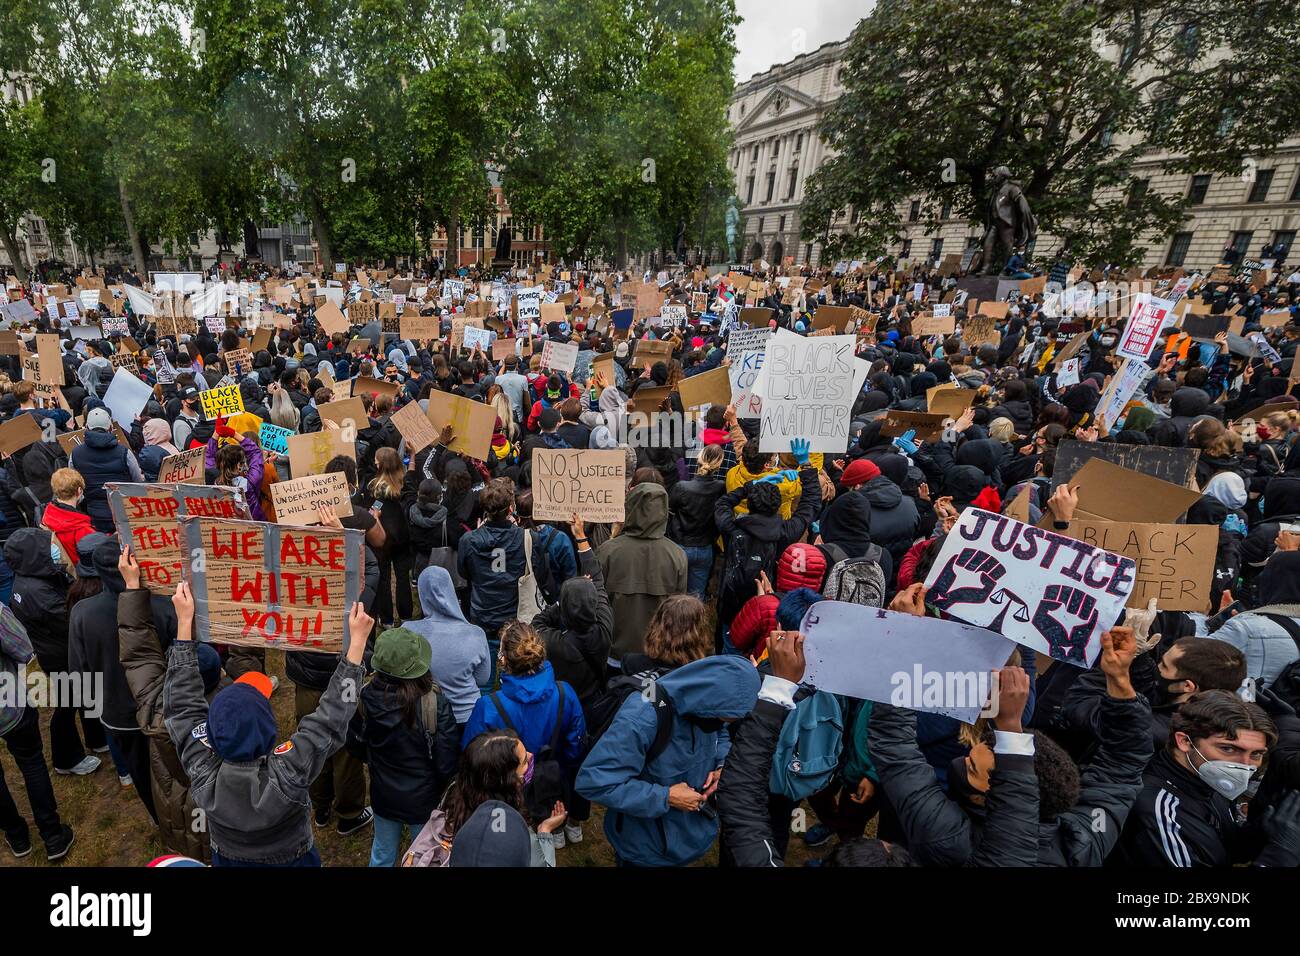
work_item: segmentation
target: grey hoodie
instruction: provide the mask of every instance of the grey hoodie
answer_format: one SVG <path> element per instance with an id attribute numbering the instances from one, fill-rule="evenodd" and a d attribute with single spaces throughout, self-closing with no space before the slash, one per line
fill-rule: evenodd
<path id="1" fill-rule="evenodd" d="M 422 571 L 418 580 L 418 594 L 424 617 L 405 622 L 404 626 L 425 638 L 432 647 L 431 673 L 450 702 L 458 724 L 464 724 L 469 718 L 480 695 L 478 687 L 488 681 L 491 675 L 491 657 L 484 631 L 479 627 L 468 623 L 462 613 L 448 572 L 440 566 L 429 566 Z"/>

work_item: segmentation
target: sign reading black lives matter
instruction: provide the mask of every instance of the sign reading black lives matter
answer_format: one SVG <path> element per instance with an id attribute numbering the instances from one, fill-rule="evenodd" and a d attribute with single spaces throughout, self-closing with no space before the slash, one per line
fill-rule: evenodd
<path id="1" fill-rule="evenodd" d="M 856 336 L 850 335 L 804 337 L 778 329 L 767 341 L 765 358 L 753 390 L 762 397 L 759 449 L 763 452 L 786 452 L 792 439 L 808 439 L 811 452 L 843 453 L 847 448 L 850 417 L 854 394 Z"/>
<path id="2" fill-rule="evenodd" d="M 1100 637 L 1118 618 L 1136 581 L 1136 561 L 1062 535 L 977 508 L 966 508 L 948 535 L 926 581 L 927 602 L 956 619 L 995 631 L 1024 646 L 1079 667 L 1091 667 L 1100 652 Z"/>

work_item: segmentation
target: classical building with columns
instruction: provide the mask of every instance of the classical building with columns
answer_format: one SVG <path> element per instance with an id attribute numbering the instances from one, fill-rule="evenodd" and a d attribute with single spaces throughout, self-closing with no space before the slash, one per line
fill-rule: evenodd
<path id="1" fill-rule="evenodd" d="M 830 151 L 817 132 L 826 111 L 842 93 L 841 71 L 849 40 L 828 43 L 737 84 L 728 110 L 735 143 L 729 158 L 743 215 L 736 233 L 736 260 L 746 262 L 762 258 L 775 265 L 790 257 L 795 265 L 821 265 L 821 242 L 800 239 L 800 207 L 808 180 Z M 1300 137 L 1281 142 L 1270 153 L 1250 158 L 1239 176 L 1171 172 L 1166 168 L 1170 155 L 1153 152 L 1136 162 L 1128 189 L 1152 190 L 1188 199 L 1188 217 L 1172 234 L 1146 236 L 1143 267 L 1176 266 L 1202 271 L 1227 258 L 1261 257 L 1264 245 L 1291 250 L 1300 227 Z M 901 237 L 887 252 L 909 262 L 935 261 L 980 245 L 980 225 L 944 212 L 936 228 L 921 221 L 918 203 L 907 201 L 900 205 Z M 1056 252 L 1060 242 L 1049 233 L 1040 232 L 1032 257 L 1041 264 Z M 845 208 L 830 226 L 832 232 L 844 231 L 852 224 L 857 211 Z"/>

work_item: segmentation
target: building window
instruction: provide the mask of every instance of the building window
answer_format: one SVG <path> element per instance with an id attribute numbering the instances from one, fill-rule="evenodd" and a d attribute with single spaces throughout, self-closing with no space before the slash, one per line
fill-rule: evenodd
<path id="1" fill-rule="evenodd" d="M 769 171 L 767 175 L 766 195 L 765 202 L 769 203 L 772 201 L 774 194 L 776 174 L 775 171 Z"/>
<path id="2" fill-rule="evenodd" d="M 1274 169 L 1256 170 L 1256 177 L 1249 194 L 1247 202 L 1252 203 L 1265 203 L 1275 173 Z"/>
<path id="3" fill-rule="evenodd" d="M 763 232 L 764 226 L 765 217 L 761 217 L 758 219 L 757 232 L 761 234 Z"/>
<path id="4" fill-rule="evenodd" d="M 778 231 L 783 234 L 785 230 L 786 220 L 786 215 L 779 216 L 779 224 Z"/>
<path id="5" fill-rule="evenodd" d="M 930 254 L 930 258 L 937 263 L 941 260 L 944 241 L 942 238 L 932 240 Z"/>
<path id="6" fill-rule="evenodd" d="M 805 262 L 811 262 L 813 254 L 813 243 L 808 243 L 806 247 Z"/>
<path id="7" fill-rule="evenodd" d="M 796 135 L 796 139 L 794 151 L 797 153 L 801 151 L 802 146 L 803 142 L 803 133 L 801 132 Z"/>
<path id="8" fill-rule="evenodd" d="M 1238 260 L 1247 255 L 1250 243 L 1253 233 L 1250 231 L 1240 231 L 1232 233 L 1231 244 L 1231 248 L 1235 253 Z"/>
<path id="9" fill-rule="evenodd" d="M 1190 205 L 1199 205 L 1204 203 L 1207 192 L 1212 179 L 1211 174 L 1196 174 L 1192 178 L 1187 198 Z"/>
<path id="10" fill-rule="evenodd" d="M 1149 186 L 1150 179 L 1134 179 L 1130 181 L 1126 204 L 1129 209 L 1134 209 L 1140 204 Z"/>
<path id="11" fill-rule="evenodd" d="M 754 175 L 752 174 L 747 177 L 746 186 L 746 205 L 752 204 L 753 198 L 755 179 Z"/>
<path id="12" fill-rule="evenodd" d="M 1297 234 L 1293 229 L 1289 231 L 1278 231 L 1274 233 L 1272 244 L 1277 258 L 1287 258 Z"/>
<path id="13" fill-rule="evenodd" d="M 752 151 L 751 162 L 757 162 L 759 155 L 759 146 L 757 143 L 753 146 Z"/>
<path id="14" fill-rule="evenodd" d="M 1292 191 L 1289 200 L 1293 202 L 1300 201 L 1300 177 L 1298 177 Z"/>
<path id="15" fill-rule="evenodd" d="M 1190 247 L 1193 232 L 1178 232 L 1173 237 L 1167 258 L 1167 264 L 1178 267 L 1183 265 Z"/>
<path id="16" fill-rule="evenodd" d="M 900 249 L 899 258 L 902 259 L 907 259 L 911 256 L 912 242 L 911 238 L 903 241 Z"/>
<path id="17" fill-rule="evenodd" d="M 909 222 L 916 222 L 919 220 L 920 212 L 920 199 L 913 199 L 910 204 L 908 219 Z"/>
<path id="18" fill-rule="evenodd" d="M 795 195 L 798 173 L 798 165 L 790 167 L 789 178 L 786 199 L 792 199 Z"/>
<path id="19" fill-rule="evenodd" d="M 945 199 L 941 208 L 940 219 L 946 220 L 951 218 L 952 206 L 952 199 Z"/>

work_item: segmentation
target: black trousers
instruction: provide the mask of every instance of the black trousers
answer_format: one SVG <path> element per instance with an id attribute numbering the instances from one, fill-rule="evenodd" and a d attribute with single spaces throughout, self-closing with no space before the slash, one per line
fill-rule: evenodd
<path id="1" fill-rule="evenodd" d="M 130 774 L 134 788 L 154 823 L 158 822 L 152 793 L 150 760 L 148 739 L 141 730 L 127 731 L 105 727 L 106 732 L 115 744 Z"/>
<path id="2" fill-rule="evenodd" d="M 46 843 L 61 835 L 61 824 L 49 771 L 46 765 L 37 709 L 27 707 L 19 723 L 2 737 L 21 773 L 38 830 Z M 0 767 L 0 828 L 10 837 L 26 836 L 29 831 L 28 825 L 19 812 Z"/>
<path id="3" fill-rule="evenodd" d="M 413 605 L 411 589 L 412 558 L 409 547 L 384 548 L 377 556 L 379 571 L 378 593 L 375 605 L 374 615 L 380 623 L 410 620 L 413 616 Z M 393 614 L 394 610 L 392 595 L 394 578 L 396 585 L 396 618 Z"/>
<path id="4" fill-rule="evenodd" d="M 73 707 L 59 706 L 52 709 L 50 728 L 52 766 L 57 769 L 72 770 L 86 755 L 86 749 L 97 750 L 107 745 L 104 730 L 97 718 L 88 716 L 86 712 Z M 40 652 L 38 660 L 43 671 L 48 675 L 69 672 L 69 666 L 66 653 L 54 655 Z M 77 723 L 78 713 L 81 720 L 81 733 L 78 732 Z"/>

